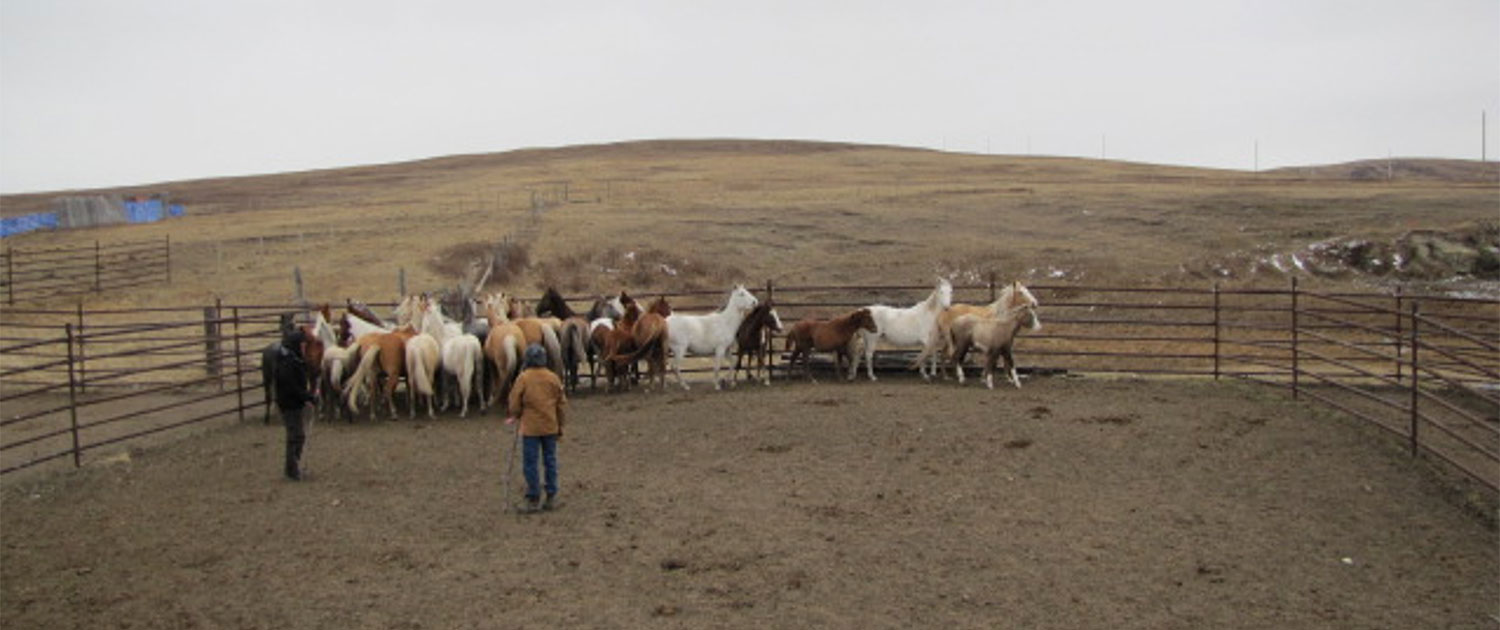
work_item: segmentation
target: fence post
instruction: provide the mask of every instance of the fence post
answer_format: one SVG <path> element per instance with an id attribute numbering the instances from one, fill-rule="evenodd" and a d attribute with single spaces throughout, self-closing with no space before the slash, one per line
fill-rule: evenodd
<path id="1" fill-rule="evenodd" d="M 1214 350 L 1213 359 L 1213 375 L 1216 382 L 1220 379 L 1221 369 L 1220 370 L 1221 354 L 1221 313 L 1220 288 L 1219 283 L 1215 282 L 1212 289 L 1213 295 L 1213 346 Z"/>
<path id="2" fill-rule="evenodd" d="M 81 467 L 81 454 L 77 413 L 77 392 L 74 368 L 73 353 L 74 330 L 71 323 L 65 323 L 65 329 L 67 341 L 69 388 L 69 408 L 72 442 L 72 450 L 75 468 Z"/>
<path id="3" fill-rule="evenodd" d="M 1298 322 L 1299 317 L 1298 310 L 1298 285 L 1296 276 L 1292 276 L 1291 281 L 1291 360 L 1292 382 L 1292 394 L 1294 400 L 1299 399 L 1300 393 L 1299 349 L 1298 344 L 1299 339 Z"/>
<path id="4" fill-rule="evenodd" d="M 75 337 L 70 342 L 70 350 L 75 342 L 77 346 L 76 360 L 79 380 L 78 384 L 81 391 L 86 392 L 87 385 L 86 370 L 86 352 L 83 345 L 85 332 L 83 303 L 80 301 L 77 305 L 77 326 L 75 330 Z M 70 364 L 74 362 L 70 358 Z"/>
<path id="5" fill-rule="evenodd" d="M 764 339 L 764 356 L 771 357 L 773 352 L 775 333 L 768 328 L 766 328 L 763 335 Z M 766 282 L 766 304 L 773 304 L 774 296 L 774 281 L 769 278 Z M 775 375 L 775 361 L 771 360 L 765 362 L 767 373 L 767 379 L 773 379 Z"/>
<path id="6" fill-rule="evenodd" d="M 234 369 L 239 420 L 242 424 L 245 420 L 244 392 L 241 361 L 240 324 L 239 307 L 233 307 Z"/>
<path id="7" fill-rule="evenodd" d="M 1419 441 L 1418 437 L 1419 413 L 1418 409 L 1419 391 L 1419 351 L 1419 302 L 1413 301 L 1411 305 L 1411 359 L 1412 363 L 1410 395 L 1410 432 L 1411 454 L 1415 457 L 1418 453 Z"/>
<path id="8" fill-rule="evenodd" d="M 95 246 L 95 276 L 94 289 L 96 293 L 102 291 L 102 256 L 100 243 L 97 239 L 94 244 Z"/>
<path id="9" fill-rule="evenodd" d="M 203 308 L 204 323 L 205 365 L 207 376 L 216 380 L 221 392 L 223 388 L 221 356 L 219 310 L 216 305 Z"/>
<path id="10" fill-rule="evenodd" d="M 1403 376 L 1402 355 L 1403 357 L 1403 311 L 1402 304 L 1403 300 L 1402 287 L 1398 285 L 1395 291 L 1395 334 L 1393 339 L 1393 343 L 1395 351 L 1395 377 L 1397 381 L 1401 380 Z"/>

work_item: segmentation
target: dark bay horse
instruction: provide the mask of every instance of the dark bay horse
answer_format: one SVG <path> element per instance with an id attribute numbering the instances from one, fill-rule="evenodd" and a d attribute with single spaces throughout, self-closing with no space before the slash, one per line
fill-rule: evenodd
<path id="1" fill-rule="evenodd" d="M 588 334 L 590 320 L 572 310 L 560 294 L 553 287 L 548 287 L 534 309 L 538 317 L 554 317 L 562 322 L 558 334 L 564 369 L 564 383 L 569 391 L 576 391 L 579 383 L 579 368 L 581 361 L 590 360 L 592 370 L 592 358 L 589 354 Z M 596 301 L 596 308 L 605 301 L 601 298 Z"/>
<path id="2" fill-rule="evenodd" d="M 843 360 L 853 360 L 853 344 L 857 332 L 875 333 L 876 325 L 869 308 L 862 308 L 850 313 L 828 320 L 804 319 L 793 325 L 787 334 L 785 349 L 791 352 L 788 371 L 794 368 L 799 355 L 803 360 L 804 371 L 809 380 L 814 380 L 810 368 L 811 351 L 834 352 L 834 374 L 836 379 L 842 374 L 841 367 Z"/>
<path id="3" fill-rule="evenodd" d="M 741 323 L 736 333 L 736 360 L 731 382 L 735 381 L 743 363 L 747 356 L 751 359 L 744 369 L 751 379 L 759 379 L 765 385 L 770 385 L 770 377 L 769 358 L 772 352 L 772 339 L 774 333 L 782 332 L 783 328 L 782 323 L 772 304 L 768 302 L 755 306 Z"/>

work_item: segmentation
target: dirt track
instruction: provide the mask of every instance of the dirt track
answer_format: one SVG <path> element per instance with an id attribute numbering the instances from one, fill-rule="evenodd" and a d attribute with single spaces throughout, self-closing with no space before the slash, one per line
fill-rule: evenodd
<path id="1" fill-rule="evenodd" d="M 1495 532 L 1389 440 L 1341 418 L 1309 411 L 1255 386 L 1057 378 L 1032 379 L 1018 392 L 886 378 L 881 383 L 827 384 L 580 397 L 562 453 L 565 506 L 559 512 L 525 517 L 502 513 L 503 435 L 497 418 L 315 426 L 309 447 L 310 482 L 295 484 L 278 479 L 281 429 L 248 423 L 135 454 L 132 460 L 3 488 L 0 624 L 7 628 L 205 627 L 246 628 L 729 627 L 1018 627 L 1037 628 L 1498 627 L 1500 574 Z"/>

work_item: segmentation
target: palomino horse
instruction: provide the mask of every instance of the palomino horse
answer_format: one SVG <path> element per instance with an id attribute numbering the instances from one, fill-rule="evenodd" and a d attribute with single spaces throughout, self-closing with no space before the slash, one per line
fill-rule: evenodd
<path id="1" fill-rule="evenodd" d="M 984 351 L 983 371 L 987 387 L 994 389 L 993 375 L 998 358 L 1003 359 L 1010 380 L 1018 389 L 1020 385 L 1012 352 L 1016 336 L 1023 327 L 1035 331 L 1041 329 L 1041 323 L 1036 311 L 1038 304 L 1033 296 L 1017 282 L 1013 287 L 1019 289 L 1014 298 L 997 317 L 987 318 L 972 314 L 964 315 L 954 320 L 950 330 L 950 341 L 953 345 L 952 361 L 960 383 L 964 382 L 963 361 L 970 347 L 977 347 Z"/>
<path id="2" fill-rule="evenodd" d="M 275 404 L 276 390 L 276 377 L 278 370 L 278 357 L 281 350 L 281 340 L 276 340 L 263 349 L 261 355 L 261 369 L 265 399 L 265 410 L 263 423 L 269 424 L 271 407 Z M 304 333 L 304 340 L 301 346 L 302 355 L 308 367 L 309 381 L 306 386 L 312 391 L 317 390 L 324 351 L 324 346 L 316 330 L 310 324 L 297 327 Z"/>
<path id="3" fill-rule="evenodd" d="M 535 308 L 538 316 L 549 316 L 561 320 L 561 327 L 558 333 L 565 375 L 564 382 L 569 391 L 576 391 L 579 380 L 579 366 L 584 360 L 589 360 L 587 340 L 590 320 L 572 310 L 558 292 L 549 286 Z M 602 297 L 596 304 L 602 303 Z"/>
<path id="4" fill-rule="evenodd" d="M 936 333 L 942 346 L 933 348 L 931 352 L 941 351 L 946 358 L 951 359 L 954 349 L 950 330 L 953 322 L 958 318 L 965 315 L 972 315 L 984 319 L 996 318 L 1028 305 L 1034 307 L 1039 303 L 1028 289 L 1017 280 L 1001 289 L 994 301 L 986 305 L 952 304 L 939 315 Z M 914 367 L 928 357 L 929 350 L 925 349 L 913 362 Z"/>
<path id="5" fill-rule="evenodd" d="M 749 356 L 750 361 L 744 368 L 752 380 L 760 380 L 765 385 L 770 385 L 770 374 L 769 361 L 772 351 L 771 343 L 773 334 L 783 330 L 783 325 L 771 302 L 758 304 L 746 317 L 736 332 L 736 361 L 731 380 L 735 380 L 746 357 Z"/>
<path id="6" fill-rule="evenodd" d="M 936 328 L 938 315 L 952 304 L 952 285 L 948 280 L 940 278 L 937 286 L 927 298 L 911 307 L 898 308 L 882 305 L 868 306 L 878 332 L 861 332 L 868 378 L 874 382 L 873 361 L 877 343 L 882 340 L 892 346 L 903 347 L 922 346 L 925 354 L 931 353 L 933 347 L 937 342 Z M 937 373 L 937 358 L 935 354 L 931 354 L 930 367 L 918 366 L 923 377 L 929 379 Z M 856 376 L 860 358 L 856 353 L 849 374 L 850 380 Z"/>
<path id="7" fill-rule="evenodd" d="M 720 370 L 728 350 L 735 343 L 735 334 L 747 314 L 757 306 L 758 300 L 742 285 L 738 285 L 731 291 L 724 307 L 716 312 L 704 315 L 688 315 L 676 313 L 667 318 L 667 341 L 674 357 L 674 369 L 678 383 L 685 389 L 690 388 L 681 375 L 681 363 L 687 353 L 704 354 L 711 352 L 715 355 L 713 376 L 715 389 L 721 389 Z"/>
<path id="8" fill-rule="evenodd" d="M 524 305 L 517 299 L 502 292 L 498 292 L 486 299 L 486 309 L 493 315 L 503 316 L 504 320 L 512 323 L 520 328 L 524 336 L 525 345 L 538 344 L 544 348 L 547 354 L 549 367 L 561 378 L 565 374 L 558 331 L 561 326 L 561 320 L 554 318 L 541 318 L 524 315 Z"/>
<path id="9" fill-rule="evenodd" d="M 523 351 L 526 345 L 525 335 L 519 326 L 509 320 L 501 303 L 497 301 L 486 300 L 484 311 L 489 324 L 489 332 L 483 345 L 483 353 L 492 370 L 492 380 L 489 395 L 489 404 L 503 404 L 519 366 Z"/>
<path id="10" fill-rule="evenodd" d="M 621 368 L 633 371 L 635 365 L 640 359 L 645 358 L 649 369 L 647 381 L 648 389 L 653 381 L 658 381 L 663 392 L 666 386 L 666 368 L 667 318 L 672 315 L 672 308 L 663 295 L 659 296 L 651 305 L 649 309 L 639 317 L 631 328 L 632 343 L 634 350 L 628 355 L 609 355 L 608 360 L 618 363 L 617 369 Z"/>
<path id="11" fill-rule="evenodd" d="M 788 363 L 788 371 L 794 368 L 799 357 L 803 360 L 804 371 L 810 381 L 814 381 L 810 367 L 811 352 L 834 352 L 834 378 L 839 379 L 842 373 L 842 362 L 846 359 L 853 361 L 854 352 L 853 347 L 857 332 L 876 333 L 877 329 L 869 308 L 862 308 L 850 313 L 828 320 L 803 319 L 792 326 L 786 336 L 785 349 L 791 353 Z"/>
<path id="12" fill-rule="evenodd" d="M 397 414 L 393 394 L 398 383 L 405 374 L 406 360 L 406 342 L 417 334 L 411 326 L 404 326 L 391 332 L 366 334 L 355 339 L 359 350 L 359 364 L 349 381 L 345 394 L 346 402 L 351 412 L 357 416 L 359 400 L 365 389 L 370 389 L 372 397 L 369 416 L 372 420 L 376 417 L 377 400 L 374 394 L 375 384 L 378 375 L 383 374 L 385 379 L 381 391 L 392 420 Z M 356 316 L 349 321 L 359 321 Z M 408 382 L 408 395 L 411 388 Z"/>

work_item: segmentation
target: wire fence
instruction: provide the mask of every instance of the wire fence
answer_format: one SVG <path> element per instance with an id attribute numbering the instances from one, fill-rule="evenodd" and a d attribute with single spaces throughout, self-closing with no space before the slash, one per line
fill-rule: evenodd
<path id="1" fill-rule="evenodd" d="M 171 243 L 169 235 L 163 239 L 102 244 L 98 240 L 90 247 L 42 248 L 20 248 L 8 246 L 0 253 L 0 268 L 4 274 L 0 281 L 4 304 L 14 305 L 19 301 L 37 302 L 59 297 L 133 287 L 158 282 L 171 283 Z"/>
<path id="2" fill-rule="evenodd" d="M 1158 375 L 1186 378 L 1249 380 L 1287 391 L 1292 397 L 1338 409 L 1400 437 L 1414 454 L 1445 463 L 1494 491 L 1500 490 L 1500 301 L 1404 295 L 1302 291 L 1294 281 L 1288 289 L 1163 289 L 1099 286 L 1035 286 L 1043 329 L 1023 332 L 1016 348 L 1022 374 L 1064 373 Z M 287 305 L 215 305 L 200 307 L 121 310 L 5 310 L 0 351 L 0 475 L 69 458 L 76 467 L 105 445 L 134 443 L 218 421 L 269 418 L 259 367 L 260 351 L 276 341 L 283 320 L 302 314 Z M 778 286 L 768 283 L 754 291 L 773 303 L 786 326 L 804 317 L 832 317 L 873 303 L 906 306 L 926 298 L 932 286 Z M 703 312 L 721 307 L 723 291 L 642 292 L 636 298 L 669 297 L 675 313 Z M 994 301 L 1003 287 L 992 282 L 955 287 L 955 302 L 977 304 Z M 908 349 L 881 349 L 877 368 L 905 370 L 915 352 Z M 700 374 L 712 364 L 699 358 L 685 372 Z M 587 304 L 595 296 L 572 296 L 570 302 Z"/>

